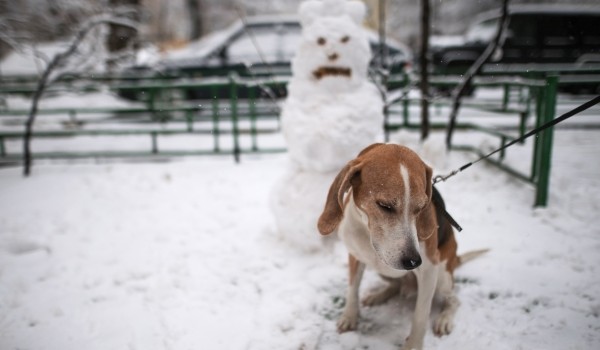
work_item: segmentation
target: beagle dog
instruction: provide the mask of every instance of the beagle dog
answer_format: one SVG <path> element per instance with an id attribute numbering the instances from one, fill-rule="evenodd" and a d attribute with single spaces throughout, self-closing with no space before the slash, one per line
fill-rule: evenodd
<path id="1" fill-rule="evenodd" d="M 441 297 L 443 301 L 442 309 L 433 326 L 434 333 L 439 336 L 449 334 L 453 328 L 453 318 L 460 303 L 453 291 L 453 270 L 466 259 L 470 259 L 484 251 L 474 252 L 467 256 L 457 257 L 457 245 L 450 222 L 444 219 L 443 201 L 432 185 L 432 169 L 424 163 L 418 155 L 408 148 L 393 144 L 373 144 L 365 149 L 341 170 L 331 185 L 323 211 L 318 221 L 318 228 L 321 234 L 328 235 L 336 230 L 349 251 L 349 285 L 345 307 L 337 325 L 339 333 L 356 329 L 359 316 L 359 288 L 365 266 L 372 268 L 391 283 L 386 289 L 365 299 L 363 303 L 367 305 L 381 304 L 399 293 L 401 278 L 410 273 L 415 275 L 418 287 L 416 303 L 411 330 L 403 349 L 422 349 L 434 295 Z"/>

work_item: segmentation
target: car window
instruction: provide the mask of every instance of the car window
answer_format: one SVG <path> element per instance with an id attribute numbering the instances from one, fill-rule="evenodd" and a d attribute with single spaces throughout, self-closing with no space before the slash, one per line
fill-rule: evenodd
<path id="1" fill-rule="evenodd" d="M 265 63 L 285 62 L 290 60 L 294 54 L 300 38 L 300 27 L 291 25 L 277 24 L 278 25 L 260 26 L 250 26 L 233 41 L 229 45 L 227 52 L 228 59 L 230 64 L 252 64 L 261 63 L 264 59 Z"/>
<path id="2" fill-rule="evenodd" d="M 597 24 L 600 23 L 600 15 L 594 15 L 596 16 L 583 17 L 583 16 L 578 19 L 579 30 L 581 35 L 581 44 L 585 46 L 594 47 L 596 52 L 600 51 L 600 25 Z"/>
<path id="3" fill-rule="evenodd" d="M 510 19 L 505 46 L 509 47 L 516 46 L 518 47 L 523 46 L 531 46 L 536 45 L 537 29 L 539 25 L 537 17 L 525 15 L 513 15 Z"/>
<path id="4" fill-rule="evenodd" d="M 466 34 L 466 42 L 489 42 L 493 39 L 495 35 L 497 30 L 498 22 L 499 18 L 493 18 L 477 23 L 470 27 Z"/>
<path id="5" fill-rule="evenodd" d="M 574 44 L 578 35 L 575 20 L 573 17 L 554 16 L 547 16 L 539 20 L 542 37 L 542 44 L 548 46 L 568 46 Z"/>

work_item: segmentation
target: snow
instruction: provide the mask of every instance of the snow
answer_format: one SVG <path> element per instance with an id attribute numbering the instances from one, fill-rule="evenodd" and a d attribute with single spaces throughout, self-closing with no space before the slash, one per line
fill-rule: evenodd
<path id="1" fill-rule="evenodd" d="M 108 106 L 115 108 L 139 107 L 143 106 L 143 102 L 135 102 L 124 100 L 113 94 L 107 91 L 109 89 L 102 89 L 105 91 L 93 92 L 84 92 L 80 93 L 74 92 L 61 92 L 53 96 L 46 96 L 39 101 L 39 106 L 41 110 L 48 109 L 89 108 L 102 108 Z M 11 96 L 6 99 L 8 109 L 23 110 L 28 110 L 31 106 L 31 99 L 20 96 Z"/>
<path id="2" fill-rule="evenodd" d="M 191 59 L 201 57 L 201 58 L 206 56 L 213 52 L 223 45 L 228 38 L 243 28 L 243 23 L 240 21 L 235 23 L 223 30 L 213 32 L 193 42 L 181 49 L 172 51 L 167 54 L 167 59 Z"/>
<path id="3" fill-rule="evenodd" d="M 52 59 L 55 55 L 65 51 L 68 47 L 68 42 L 53 42 L 51 43 L 44 43 L 29 47 L 25 47 L 20 51 L 12 51 L 7 57 L 0 61 L 0 72 L 5 75 L 37 75 L 42 74 L 46 66 Z"/>
<path id="4" fill-rule="evenodd" d="M 452 46 L 456 46 L 464 44 L 465 40 L 464 35 L 434 35 L 429 38 L 431 48 L 442 48 Z"/>
<path id="5" fill-rule="evenodd" d="M 306 253 L 274 233 L 276 227 L 268 206 L 270 189 L 287 167 L 287 155 L 246 156 L 238 166 L 228 158 L 192 158 L 163 163 L 37 164 L 32 178 L 23 179 L 19 168 L 0 169 L 0 349 L 191 349 L 195 348 L 250 349 L 396 349 L 409 331 L 414 296 L 398 297 L 383 306 L 362 309 L 359 331 L 337 335 L 335 321 L 341 312 L 347 275 L 345 252 L 339 241 L 325 246 L 321 251 Z M 556 134 L 550 205 L 545 209 L 532 209 L 533 188 L 481 163 L 438 186 L 450 211 L 465 230 L 457 234 L 460 253 L 486 247 L 492 251 L 460 268 L 456 274 L 456 291 L 462 303 L 452 335 L 439 339 L 427 333 L 426 349 L 591 349 L 600 346 L 600 282 L 598 278 L 600 231 L 596 224 L 600 192 L 599 165 L 592 160 L 600 146 L 597 130 L 558 130 Z M 444 173 L 472 159 L 464 153 L 443 154 L 441 133 L 419 146 L 416 133 L 402 132 L 392 138 L 416 149 L 435 166 L 435 173 Z M 366 273 L 362 295 L 384 284 L 373 272 Z M 474 135 L 464 133 L 457 136 L 468 139 Z"/>
<path id="6" fill-rule="evenodd" d="M 311 236 L 287 236 L 279 230 L 293 225 L 288 215 L 273 215 L 279 207 L 312 209 L 296 214 L 309 224 L 324 203 L 325 193 L 335 172 L 294 172 L 289 154 L 278 155 L 244 156 L 237 166 L 230 157 L 181 158 L 158 162 L 36 162 L 31 178 L 24 179 L 19 168 L 0 167 L 0 350 L 33 349 L 315 349 L 398 349 L 409 333 L 415 294 L 400 295 L 381 307 L 362 308 L 359 330 L 339 335 L 336 331 L 336 320 L 341 315 L 347 281 L 346 249 L 335 238 L 322 240 L 315 227 Z M 457 235 L 460 253 L 488 247 L 490 252 L 456 270 L 456 291 L 461 303 L 452 335 L 437 339 L 429 330 L 425 338 L 426 349 L 561 349 L 594 349 L 600 347 L 600 228 L 596 223 L 600 205 L 600 164 L 596 161 L 600 144 L 600 130 L 580 126 L 597 125 L 600 108 L 596 107 L 556 128 L 549 207 L 533 209 L 534 188 L 481 162 L 438 186 L 452 215 L 465 230 Z M 417 133 L 404 131 L 392 135 L 392 140 L 417 150 L 434 168 L 434 174 L 444 174 L 474 159 L 468 154 L 444 151 L 442 134 L 434 133 L 426 143 L 420 145 Z M 105 92 L 90 94 L 63 94 L 42 100 L 42 108 L 73 106 L 132 106 Z M 122 146 L 125 141 L 133 148 L 148 147 L 149 140 L 103 140 L 80 137 L 60 146 L 81 150 Z M 508 119 L 464 107 L 460 121 L 480 121 L 504 127 Z M 508 151 L 507 162 L 528 171 L 531 143 Z M 498 144 L 473 132 L 458 132 L 455 140 L 490 148 Z M 367 272 L 361 290 L 362 296 L 385 285 L 373 271 Z M 362 91 L 359 98 L 342 100 L 351 111 L 374 107 Z M 9 96 L 6 101 L 10 108 L 29 108 L 29 100 Z M 475 99 L 499 98 L 500 90 L 478 90 Z M 445 120 L 448 107 L 434 107 L 432 122 Z M 166 148 L 187 144 L 191 148 L 200 140 L 182 137 Z M 558 114 L 577 105 L 579 101 L 567 101 L 562 96 Z M 6 145 L 10 152 L 21 148 L 21 143 L 13 140 Z M 55 128 L 40 117 L 35 128 Z M 313 106 L 334 104 L 322 96 Z M 54 146 L 41 142 L 34 145 L 45 150 Z M 93 120 L 104 121 L 107 115 L 87 116 Z M 411 117 L 418 116 L 417 106 L 411 106 Z M 271 142 L 283 145 L 280 133 Z M 3 129 L 22 128 L 18 125 L 2 125 Z M 326 113 L 341 114 L 334 106 Z M 224 148 L 231 143 L 224 137 Z"/>
<path id="7" fill-rule="evenodd" d="M 397 349 L 409 331 L 415 295 L 395 298 L 383 306 L 362 309 L 359 331 L 337 335 L 335 324 L 344 301 L 347 276 L 346 251 L 337 240 L 322 240 L 315 227 L 313 236 L 282 236 L 272 211 L 274 187 L 287 192 L 291 204 L 310 205 L 318 212 L 325 200 L 312 200 L 303 194 L 325 192 L 334 173 L 296 174 L 308 188 L 299 189 L 280 181 L 291 168 L 288 155 L 244 156 L 239 166 L 228 157 L 191 158 L 155 163 L 60 162 L 36 163 L 32 178 L 23 179 L 18 168 L 0 168 L 0 349 L 248 349 Z M 595 161 L 600 147 L 599 130 L 580 126 L 597 125 L 600 107 L 595 107 L 566 122 L 555 134 L 549 208 L 533 210 L 533 188 L 481 162 L 439 186 L 450 212 L 465 230 L 457 235 L 460 253 L 482 248 L 492 248 L 488 254 L 461 267 L 456 274 L 456 290 L 461 303 L 452 335 L 439 339 L 428 333 L 425 340 L 426 349 L 592 349 L 600 347 L 600 286 L 599 271 L 600 230 L 596 223 L 600 205 L 600 165 Z M 443 135 L 436 133 L 422 146 L 413 132 L 400 132 L 391 139 L 416 149 L 435 169 L 435 174 L 445 174 L 474 158 L 464 154 L 443 152 Z M 106 92 L 82 95 L 62 94 L 42 100 L 42 107 L 128 105 Z M 480 121 L 504 127 L 509 119 L 464 107 L 459 121 Z M 527 171 L 531 146 L 514 147 L 507 153 L 507 162 Z M 457 141 L 488 147 L 497 147 L 497 142 L 467 131 L 455 135 Z M 368 271 L 362 286 L 362 296 L 384 285 L 377 275 Z M 69 148 L 81 150 L 111 144 L 85 138 L 72 140 Z M 483 100 L 500 97 L 500 89 L 481 89 L 473 99 Z M 29 100 L 10 96 L 7 101 L 9 108 L 29 108 Z M 561 96 L 558 114 L 582 102 Z M 445 121 L 447 107 L 433 108 L 432 121 Z M 10 152 L 21 147 L 21 142 L 6 142 Z M 411 117 L 418 117 L 417 107 L 411 105 Z M 36 127 L 47 128 L 42 117 Z M 199 142 L 185 138 L 177 144 Z"/>

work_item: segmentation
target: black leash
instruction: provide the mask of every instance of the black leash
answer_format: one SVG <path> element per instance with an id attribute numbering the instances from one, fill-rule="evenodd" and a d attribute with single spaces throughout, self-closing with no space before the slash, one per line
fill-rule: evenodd
<path id="1" fill-rule="evenodd" d="M 433 184 L 443 181 L 445 181 L 449 178 L 470 167 L 470 166 L 488 158 L 497 153 L 542 131 L 564 121 L 565 120 L 582 112 L 599 103 L 600 103 L 600 94 L 594 98 L 570 111 L 565 113 L 559 117 L 534 129 L 522 136 L 497 149 L 486 155 L 474 161 L 464 165 L 445 176 L 439 175 L 434 178 Z"/>
<path id="2" fill-rule="evenodd" d="M 473 162 L 468 163 L 453 171 L 449 174 L 445 176 L 439 175 L 432 180 L 434 185 L 439 182 L 444 181 L 475 164 L 511 146 L 528 138 L 569 118 L 582 112 L 599 103 L 600 103 L 600 94 L 591 100 L 565 113 L 559 117 L 532 130 L 526 134 L 516 139 Z M 441 206 L 441 212 L 451 225 L 456 228 L 459 232 L 463 229 L 461 227 L 444 208 L 443 203 L 436 202 L 436 206 Z"/>

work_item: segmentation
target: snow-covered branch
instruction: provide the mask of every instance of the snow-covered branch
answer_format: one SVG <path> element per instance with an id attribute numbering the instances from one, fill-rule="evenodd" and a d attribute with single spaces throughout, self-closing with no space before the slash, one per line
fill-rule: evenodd
<path id="1" fill-rule="evenodd" d="M 50 73 L 49 82 L 52 83 L 62 75 L 66 73 L 74 72 L 84 70 L 97 62 L 99 58 L 106 58 L 96 53 L 104 51 L 102 48 L 104 44 L 103 40 L 105 36 L 100 25 L 107 24 L 113 24 L 122 26 L 137 30 L 138 22 L 134 21 L 118 12 L 116 13 L 103 14 L 96 16 L 85 22 L 72 40 L 67 50 L 55 56 L 51 64 L 54 63 Z M 79 51 L 81 46 L 88 34 L 93 31 L 97 31 L 96 35 L 91 35 L 91 42 L 88 42 L 83 51 Z M 83 58 L 80 62 L 76 62 L 71 66 L 69 66 L 69 58 L 76 55 Z M 124 12 L 129 16 L 129 8 Z"/>
<path id="2" fill-rule="evenodd" d="M 17 16 L 0 16 L 0 41 L 4 42 L 14 50 L 18 51 L 22 51 L 22 45 L 18 39 L 19 35 L 14 29 L 14 25 L 10 24 L 13 22 L 22 23 L 26 21 Z"/>
<path id="3" fill-rule="evenodd" d="M 91 31 L 98 26 L 104 24 L 115 24 L 131 28 L 137 30 L 138 23 L 126 17 L 119 17 L 118 14 L 110 13 L 96 16 L 84 23 L 71 41 L 67 49 L 61 53 L 56 54 L 47 66 L 38 82 L 37 88 L 32 99 L 32 104 L 28 119 L 25 124 L 24 147 L 24 176 L 30 175 L 31 161 L 30 140 L 31 138 L 33 125 L 37 113 L 39 101 L 44 92 L 45 88 L 53 82 L 52 74 L 57 69 L 64 68 L 67 64 L 70 57 L 75 54 L 80 45 Z"/>

